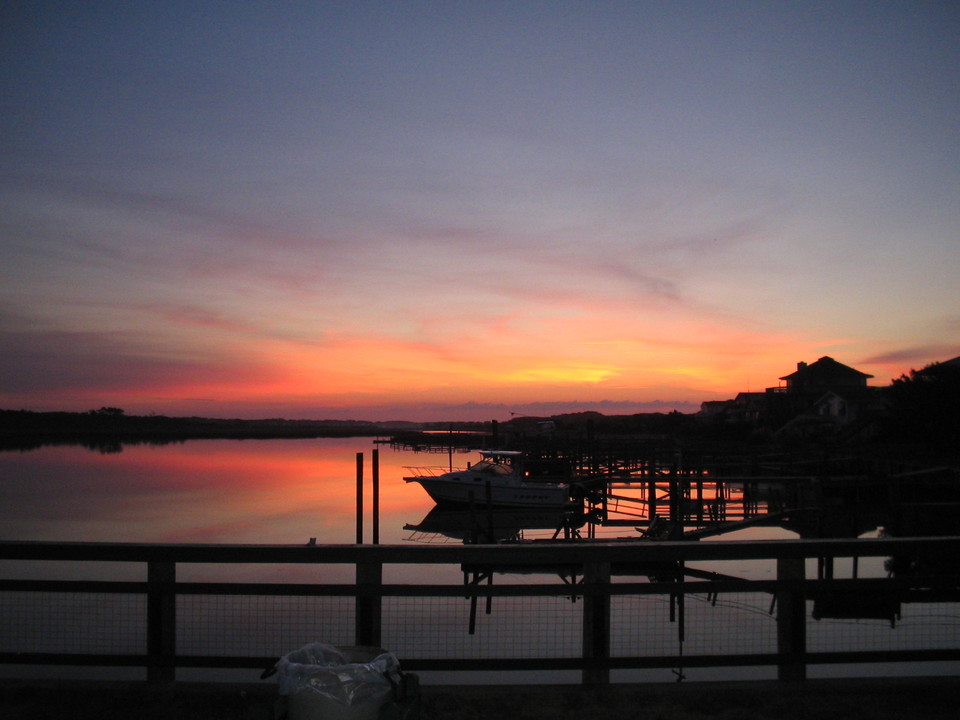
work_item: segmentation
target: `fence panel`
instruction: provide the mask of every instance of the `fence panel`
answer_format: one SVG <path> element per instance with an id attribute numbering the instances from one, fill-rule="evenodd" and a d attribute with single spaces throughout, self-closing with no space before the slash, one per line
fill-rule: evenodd
<path id="1" fill-rule="evenodd" d="M 817 579 L 804 577 L 807 559 L 900 556 L 958 557 L 960 538 L 918 540 L 780 541 L 753 543 L 545 543 L 486 546 L 188 546 L 0 542 L 0 568 L 23 568 L 30 559 L 80 565 L 89 561 L 145 564 L 147 581 L 0 579 L 0 662 L 9 664 L 126 665 L 146 667 L 151 680 L 171 680 L 177 667 L 262 668 L 281 655 L 309 642 L 320 641 L 341 645 L 372 644 L 390 648 L 413 670 L 580 670 L 584 683 L 605 684 L 612 669 L 750 665 L 776 666 L 782 679 L 803 679 L 809 663 L 960 660 L 960 581 L 955 577 Z M 315 565 L 354 567 L 354 572 L 325 574 L 333 578 L 355 577 L 354 583 L 183 582 L 191 568 L 210 563 L 224 567 L 261 566 L 270 578 L 282 577 L 284 567 Z M 777 566 L 776 579 L 748 580 L 691 571 L 689 561 L 754 560 Z M 411 565 L 435 567 L 445 583 L 383 584 L 385 567 L 393 580 Z"/>

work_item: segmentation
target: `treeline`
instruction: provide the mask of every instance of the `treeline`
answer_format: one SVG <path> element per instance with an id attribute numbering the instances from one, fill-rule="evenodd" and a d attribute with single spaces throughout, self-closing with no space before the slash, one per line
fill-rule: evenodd
<path id="1" fill-rule="evenodd" d="M 383 424 L 365 421 L 264 419 L 258 420 L 225 419 L 152 415 L 145 416 L 127 415 L 122 409 L 104 407 L 84 413 L 66 412 L 38 412 L 22 410 L 0 410 L 0 449 L 24 449 L 59 443 L 76 443 L 98 448 L 108 448 L 116 444 L 146 442 L 175 442 L 193 439 L 250 439 L 376 436 L 390 432 L 397 427 L 397 423 Z"/>
<path id="2" fill-rule="evenodd" d="M 931 364 L 920 370 L 912 370 L 894 381 L 884 391 L 889 404 L 885 427 L 888 438 L 897 438 L 932 444 L 939 448 L 952 450 L 956 454 L 960 448 L 960 364 L 958 360 Z"/>

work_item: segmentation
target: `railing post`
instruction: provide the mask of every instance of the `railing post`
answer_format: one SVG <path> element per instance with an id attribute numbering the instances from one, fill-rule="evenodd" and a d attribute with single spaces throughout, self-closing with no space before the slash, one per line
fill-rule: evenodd
<path id="1" fill-rule="evenodd" d="M 382 598 L 382 563 L 364 562 L 357 562 L 356 571 L 356 583 L 357 587 L 355 607 L 355 641 L 357 645 L 377 647 L 381 646 Z"/>
<path id="2" fill-rule="evenodd" d="M 148 656 L 147 679 L 151 682 L 173 682 L 175 678 L 174 658 L 176 653 L 176 595 L 175 591 L 176 573 L 176 563 L 166 561 L 152 561 L 148 563 L 147 618 L 147 652 Z"/>
<path id="3" fill-rule="evenodd" d="M 362 452 L 356 453 L 356 544 L 363 544 L 363 524 L 364 502 L 363 471 L 364 458 Z"/>
<path id="4" fill-rule="evenodd" d="M 372 450 L 372 544 L 378 545 L 380 541 L 379 529 L 380 507 L 379 449 Z"/>
<path id="5" fill-rule="evenodd" d="M 799 681 L 806 679 L 806 665 L 805 661 L 806 645 L 805 629 L 806 619 L 806 605 L 802 584 L 805 577 L 805 560 L 801 557 L 777 558 L 777 571 L 778 589 L 776 594 L 778 653 L 780 659 L 778 665 L 778 680 Z"/>
<path id="6" fill-rule="evenodd" d="M 611 602 L 609 588 L 611 571 L 609 563 L 585 563 L 584 568 L 584 586 L 582 655 L 585 661 L 585 667 L 582 672 L 582 681 L 584 685 L 597 686 L 609 684 L 609 668 L 605 665 L 601 667 L 591 667 L 591 660 L 607 660 L 610 656 L 610 622 Z"/>

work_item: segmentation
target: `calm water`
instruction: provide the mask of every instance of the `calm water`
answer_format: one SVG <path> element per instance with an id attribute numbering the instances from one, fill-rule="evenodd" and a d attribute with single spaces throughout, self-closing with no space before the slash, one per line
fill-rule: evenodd
<path id="1" fill-rule="evenodd" d="M 104 454 L 78 446 L 55 446 L 27 452 L 0 452 L 0 539 L 34 540 L 199 543 L 305 543 L 314 536 L 321 543 L 353 543 L 356 536 L 356 453 L 365 453 L 366 541 L 370 540 L 371 451 L 379 447 L 381 488 L 381 543 L 402 542 L 404 524 L 418 522 L 434 505 L 420 487 L 402 482 L 403 465 L 446 464 L 447 456 L 393 451 L 376 445 L 368 438 L 298 440 L 198 440 L 168 445 L 125 445 L 120 453 Z"/>
<path id="2" fill-rule="evenodd" d="M 19 540 L 190 543 L 261 543 L 302 544 L 315 537 L 318 543 L 353 543 L 356 536 L 356 453 L 363 452 L 366 493 L 365 542 L 371 541 L 370 487 L 372 450 L 379 449 L 381 494 L 380 539 L 382 543 L 458 541 L 442 535 L 410 529 L 430 519 L 434 504 L 419 485 L 403 483 L 404 465 L 462 466 L 476 458 L 473 454 L 421 454 L 377 445 L 369 438 L 302 440 L 201 440 L 169 445 L 127 445 L 118 453 L 104 454 L 78 446 L 47 447 L 30 452 L 0 452 L 0 539 Z M 477 636 L 465 634 L 466 603 L 454 603 L 450 633 L 444 642 L 465 645 L 496 656 L 513 652 L 511 644 L 519 633 L 511 625 L 531 622 L 522 610 L 512 611 L 500 600 L 495 618 L 484 618 Z M 768 600 L 713 605 L 691 596 L 688 614 L 691 627 L 736 628 L 747 622 L 769 636 L 773 620 L 767 611 Z M 653 605 L 638 615 L 629 607 L 622 615 L 629 621 L 614 638 L 628 654 L 635 643 L 647 644 L 660 633 L 668 653 L 676 642 L 663 606 Z M 254 580 L 352 582 L 352 568 L 287 567 L 252 570 Z M 427 569 L 407 566 L 389 571 L 404 575 L 385 576 L 385 581 L 463 582 L 459 568 Z M 922 625 L 938 627 L 937 642 L 954 643 L 960 627 L 952 609 L 933 608 Z M 910 632 L 912 609 L 892 633 L 887 624 L 873 621 L 857 629 L 881 647 Z M 728 574 L 761 578 L 774 576 L 773 563 L 756 563 L 746 566 L 704 567 Z M 179 579 L 228 579 L 238 568 L 188 568 L 178 571 Z M 752 528 L 720 539 L 797 536 L 778 528 Z M 7 576 L 38 577 L 47 574 L 34 565 L 3 563 Z M 816 647 L 818 633 L 831 643 L 838 626 L 811 624 L 811 650 Z M 861 562 L 859 576 L 883 574 L 882 559 Z M 129 567 L 129 574 L 108 563 L 110 575 L 142 580 L 143 566 Z M 550 537 L 553 527 L 547 517 L 537 530 L 525 530 L 526 537 Z M 703 652 L 722 650 L 730 640 L 713 635 Z M 546 577 L 521 576 L 499 579 L 498 583 L 551 581 Z M 577 646 L 579 635 L 556 639 L 556 632 L 545 627 L 543 636 Z M 402 650 L 410 638 L 404 632 L 389 640 L 391 649 Z M 634 528 L 616 528 L 600 536 L 637 536 Z M 568 601 L 557 601 L 557 619 L 571 612 Z M 88 566 L 68 570 L 95 577 L 99 571 Z M 672 679 L 667 670 L 643 679 Z M 653 626 L 636 625 L 636 617 L 649 617 Z M 63 567 L 47 567 L 53 575 L 64 578 Z M 932 671 L 957 672 L 949 662 Z M 538 607 L 533 616 L 541 620 L 545 612 Z M 688 650 L 698 649 L 691 633 Z M 815 576 L 814 566 L 808 566 L 808 577 Z M 838 576 L 849 574 L 838 567 Z M 871 666 L 869 674 L 882 670 Z"/>
<path id="3" fill-rule="evenodd" d="M 356 536 L 356 455 L 363 452 L 365 493 L 364 542 L 372 541 L 372 452 L 378 449 L 380 473 L 380 543 L 457 542 L 458 538 L 439 532 L 458 520 L 436 510 L 433 502 L 419 485 L 402 481 L 407 466 L 462 466 L 477 459 L 475 452 L 421 453 L 375 444 L 372 438 L 339 438 L 335 439 L 225 440 L 197 440 L 165 445 L 124 445 L 121 452 L 105 454 L 79 446 L 53 446 L 25 452 L 0 452 L 0 539 L 17 540 L 195 543 L 302 544 L 315 537 L 318 543 L 354 543 Z M 550 538 L 559 523 L 556 516 L 525 513 L 520 521 L 507 511 L 496 520 L 506 531 L 525 521 L 524 538 Z M 776 527 L 756 527 L 704 541 L 798 537 L 795 533 Z M 763 579 L 774 574 L 773 563 L 731 563 L 713 569 L 726 573 Z M 598 528 L 599 538 L 639 537 L 634 527 Z M 882 572 L 882 559 L 872 569 L 866 559 L 859 573 Z"/>

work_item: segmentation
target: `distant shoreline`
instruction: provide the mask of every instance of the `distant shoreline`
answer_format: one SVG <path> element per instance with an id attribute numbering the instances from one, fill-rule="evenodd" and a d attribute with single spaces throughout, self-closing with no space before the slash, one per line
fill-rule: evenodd
<path id="1" fill-rule="evenodd" d="M 88 412 L 0 410 L 0 450 L 30 449 L 53 444 L 79 444 L 108 451 L 124 444 L 147 443 L 161 444 L 200 439 L 293 439 L 355 437 L 382 437 L 404 443 L 419 444 L 429 440 L 430 433 L 446 432 L 496 434 L 496 422 L 455 421 L 429 422 L 344 420 L 230 419 L 196 417 L 144 416 L 128 415 L 118 408 L 102 408 Z M 639 416 L 605 416 L 599 413 L 587 412 L 554 417 L 569 432 L 587 432 L 589 428 L 602 432 L 665 432 L 664 423 L 668 416 L 657 413 Z M 536 432 L 543 421 L 552 426 L 553 418 L 522 417 L 499 424 L 518 433 Z M 675 428 L 680 415 L 674 412 L 667 423 Z"/>
<path id="2" fill-rule="evenodd" d="M 364 421 L 260 419 L 256 420 L 127 415 L 118 409 L 105 408 L 85 413 L 0 410 L 0 449 L 27 449 L 49 444 L 77 443 L 91 446 L 148 442 L 161 443 L 200 439 L 264 439 L 344 437 L 374 437 L 427 429 L 423 423 L 390 422 L 384 423 Z"/>
<path id="3" fill-rule="evenodd" d="M 487 447 L 513 447 L 635 442 L 699 446 L 722 452 L 740 451 L 755 452 L 758 447 L 781 450 L 815 449 L 819 452 L 841 451 L 874 456 L 904 456 L 955 465 L 958 445 L 919 431 L 905 432 L 905 420 L 887 416 L 875 436 L 779 437 L 761 424 L 718 422 L 693 414 L 675 412 L 626 415 L 606 415 L 592 411 L 542 417 L 522 416 L 501 422 L 451 421 L 423 422 L 404 421 L 244 419 L 128 415 L 120 408 L 102 408 L 88 412 L 0 410 L 0 451 L 28 451 L 51 445 L 82 445 L 102 453 L 120 452 L 125 444 L 169 444 L 201 439 L 250 440 L 366 437 L 414 447 L 450 446 L 478 447 L 478 434 L 486 436 Z M 933 412 L 910 418 L 913 426 L 923 429 L 940 416 Z M 950 438 L 953 426 L 943 426 Z"/>

